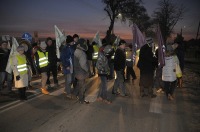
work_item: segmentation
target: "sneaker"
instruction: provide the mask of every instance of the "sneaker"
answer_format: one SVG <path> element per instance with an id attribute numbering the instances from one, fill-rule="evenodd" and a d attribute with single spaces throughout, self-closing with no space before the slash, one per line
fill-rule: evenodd
<path id="1" fill-rule="evenodd" d="M 85 101 L 79 101 L 80 104 L 89 104 L 89 101 L 83 100 Z"/>
<path id="2" fill-rule="evenodd" d="M 50 93 L 46 90 L 47 89 L 41 88 L 41 91 L 42 93 L 47 95 L 48 94 Z"/>
<path id="3" fill-rule="evenodd" d="M 161 88 L 156 91 L 158 93 L 159 93 L 163 90 Z"/>
<path id="4" fill-rule="evenodd" d="M 115 95 L 120 95 L 120 92 L 116 92 L 112 91 L 112 94 Z"/>
<path id="5" fill-rule="evenodd" d="M 109 101 L 111 100 L 105 99 L 102 101 L 107 104 L 111 104 L 113 102 Z"/>
<path id="6" fill-rule="evenodd" d="M 169 101 L 170 100 L 174 100 L 173 96 L 169 95 L 168 96 Z"/>
<path id="7" fill-rule="evenodd" d="M 99 102 L 104 100 L 100 97 L 99 96 L 96 100 Z"/>

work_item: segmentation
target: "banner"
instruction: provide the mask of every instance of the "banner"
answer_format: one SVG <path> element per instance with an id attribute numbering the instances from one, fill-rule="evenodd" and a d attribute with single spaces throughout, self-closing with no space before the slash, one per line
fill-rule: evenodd
<path id="1" fill-rule="evenodd" d="M 55 31 L 56 45 L 56 50 L 57 58 L 60 58 L 60 50 L 59 49 L 61 45 L 66 39 L 66 38 L 63 33 L 59 30 L 59 29 L 55 24 L 54 29 L 55 27 Z"/>
<path id="2" fill-rule="evenodd" d="M 115 46 L 118 46 L 120 41 L 120 36 L 118 35 L 115 40 L 114 43 Z"/>
<path id="3" fill-rule="evenodd" d="M 139 29 L 135 23 L 134 23 L 132 28 L 133 38 L 132 47 L 133 55 L 132 59 L 133 57 L 133 61 L 135 64 L 136 51 L 142 47 L 142 46 L 146 44 L 146 42 L 145 38 L 142 33 Z"/>
<path id="4" fill-rule="evenodd" d="M 92 42 L 96 42 L 99 48 L 100 47 L 102 46 L 101 38 L 100 40 L 99 30 L 95 35 Z"/>
<path id="5" fill-rule="evenodd" d="M 10 62 L 12 61 L 10 61 L 12 57 L 17 50 L 17 48 L 19 45 L 16 39 L 17 38 L 12 37 L 12 45 L 11 50 L 9 56 L 9 57 L 6 68 L 6 72 L 10 73 L 11 75 L 12 71 L 11 64 Z"/>
<path id="6" fill-rule="evenodd" d="M 165 64 L 165 58 L 164 60 L 165 52 L 165 47 L 163 39 L 159 25 L 157 25 L 157 29 L 156 34 L 157 32 L 158 46 L 158 67 L 160 68 L 164 66 Z"/>

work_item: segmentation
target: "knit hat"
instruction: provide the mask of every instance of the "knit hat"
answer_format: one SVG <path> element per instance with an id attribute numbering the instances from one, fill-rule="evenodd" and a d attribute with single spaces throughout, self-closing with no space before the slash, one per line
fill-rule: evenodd
<path id="1" fill-rule="evenodd" d="M 46 45 L 45 41 L 42 41 L 40 44 L 40 48 L 45 49 L 46 49 L 47 45 Z"/>
<path id="2" fill-rule="evenodd" d="M 17 47 L 17 51 L 19 52 L 20 51 L 24 51 L 24 49 L 25 51 L 24 46 L 21 45 Z"/>
<path id="3" fill-rule="evenodd" d="M 153 43 L 153 39 L 151 37 L 147 37 L 146 40 L 147 44 L 152 44 Z"/>
<path id="4" fill-rule="evenodd" d="M 79 38 L 80 37 L 76 34 L 74 34 L 73 37 L 73 39 L 77 37 Z"/>
<path id="5" fill-rule="evenodd" d="M 66 42 L 69 43 L 73 42 L 74 41 L 72 36 L 68 35 L 66 38 Z"/>
<path id="6" fill-rule="evenodd" d="M 6 41 L 1 41 L 0 44 L 0 46 L 4 43 L 8 44 L 8 42 Z"/>
<path id="7" fill-rule="evenodd" d="M 77 43 L 77 45 L 81 45 L 80 46 L 76 46 L 79 48 L 85 51 L 89 50 L 88 49 L 88 47 L 85 40 L 86 39 L 80 38 Z"/>
<path id="8" fill-rule="evenodd" d="M 124 40 L 120 40 L 118 47 L 119 46 L 123 44 L 126 44 L 126 41 Z"/>

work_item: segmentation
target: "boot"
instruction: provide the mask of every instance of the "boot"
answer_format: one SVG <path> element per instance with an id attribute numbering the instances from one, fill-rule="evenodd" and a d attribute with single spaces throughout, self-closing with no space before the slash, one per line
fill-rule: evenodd
<path id="1" fill-rule="evenodd" d="M 41 88 L 41 92 L 44 94 L 49 94 L 49 93 L 46 88 Z"/>

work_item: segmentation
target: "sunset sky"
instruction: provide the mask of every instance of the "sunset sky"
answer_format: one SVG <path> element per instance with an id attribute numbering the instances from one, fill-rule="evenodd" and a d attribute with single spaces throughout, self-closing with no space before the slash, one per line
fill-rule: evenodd
<path id="1" fill-rule="evenodd" d="M 92 38 L 98 30 L 103 38 L 110 22 L 105 12 L 103 11 L 104 5 L 100 0 L 1 0 L 0 9 L 0 13 L 1 17 L 0 22 L 0 35 L 9 35 L 19 37 L 25 32 L 29 32 L 32 36 L 34 31 L 38 31 L 40 37 L 47 37 L 49 36 L 54 37 L 54 25 L 56 25 L 67 34 L 72 35 L 76 33 L 85 38 Z M 200 18 L 200 0 L 172 0 L 176 3 L 185 5 L 186 9 L 183 20 L 180 20 L 175 27 L 174 32 L 175 34 L 180 32 L 182 26 L 183 28 L 183 35 L 186 40 L 196 37 L 197 29 Z M 119 20 L 115 22 L 114 33 L 122 38 L 127 39 L 131 39 L 132 37 L 131 26 L 130 28 L 128 24 L 122 23 Z M 151 16 L 153 12 L 158 6 L 157 4 L 159 0 L 143 0 L 144 5 L 146 8 L 149 15 Z"/>

